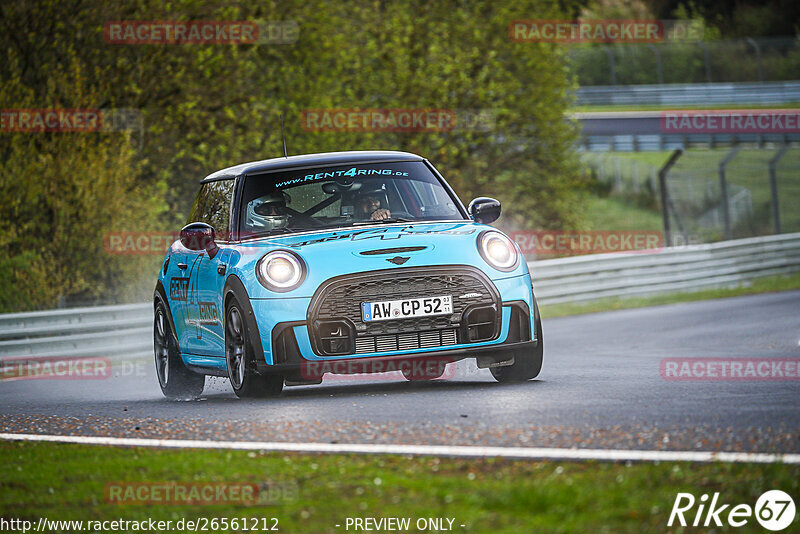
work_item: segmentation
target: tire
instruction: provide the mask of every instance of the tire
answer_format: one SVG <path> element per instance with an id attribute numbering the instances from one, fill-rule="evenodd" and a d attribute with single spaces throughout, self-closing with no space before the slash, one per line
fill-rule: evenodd
<path id="1" fill-rule="evenodd" d="M 203 392 L 205 381 L 205 375 L 196 373 L 188 369 L 181 358 L 176 338 L 171 329 L 166 307 L 161 300 L 157 298 L 154 316 L 154 345 L 156 374 L 163 394 L 166 398 L 176 400 L 187 400 L 199 398 Z"/>
<path id="2" fill-rule="evenodd" d="M 257 374 L 254 357 L 244 313 L 234 297 L 227 307 L 225 317 L 225 353 L 229 379 L 235 394 L 240 398 L 260 398 L 280 395 L 284 384 L 283 376 L 279 374 Z"/>
<path id="3" fill-rule="evenodd" d="M 448 361 L 439 360 L 437 361 L 426 361 L 418 362 L 423 365 L 414 365 L 414 362 L 406 362 L 410 365 L 402 365 L 401 370 L 405 379 L 409 381 L 427 381 L 440 378 L 444 373 Z"/>
<path id="4" fill-rule="evenodd" d="M 538 309 L 538 305 L 534 299 L 534 321 L 536 334 L 538 342 L 536 347 L 531 351 L 516 349 L 518 350 L 511 351 L 515 359 L 515 363 L 509 366 L 497 367 L 490 368 L 490 372 L 498 382 L 522 382 L 530 380 L 537 377 L 541 370 L 543 359 L 543 338 L 541 320 Z"/>

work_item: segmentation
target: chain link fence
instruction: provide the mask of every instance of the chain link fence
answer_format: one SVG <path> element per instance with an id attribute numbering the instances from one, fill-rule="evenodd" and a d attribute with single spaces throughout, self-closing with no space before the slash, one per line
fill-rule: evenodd
<path id="1" fill-rule="evenodd" d="M 673 244 L 713 242 L 723 240 L 800 231 L 800 148 L 752 149 L 687 150 L 669 171 L 666 177 L 669 218 Z M 584 153 L 583 157 L 588 170 L 598 183 L 603 184 L 609 194 L 623 199 L 639 208 L 660 213 L 661 202 L 658 183 L 658 171 L 671 153 L 651 153 L 639 158 L 630 155 Z M 727 197 L 727 204 L 722 200 Z"/>
<path id="2" fill-rule="evenodd" d="M 795 80 L 800 72 L 800 38 L 750 38 L 738 40 L 602 45 L 574 45 L 567 54 L 569 67 L 576 75 L 579 86 L 738 82 L 759 82 Z"/>

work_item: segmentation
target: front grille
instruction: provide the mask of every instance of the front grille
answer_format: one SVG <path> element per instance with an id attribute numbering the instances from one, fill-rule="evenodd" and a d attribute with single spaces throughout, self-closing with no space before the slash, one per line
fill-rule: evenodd
<path id="1" fill-rule="evenodd" d="M 356 339 L 355 354 L 362 354 L 375 352 L 413 350 L 423 348 L 439 347 L 457 344 L 457 329 L 444 329 L 429 331 L 376 336 L 363 336 Z"/>
<path id="2" fill-rule="evenodd" d="M 344 276 L 324 283 L 316 293 L 309 308 L 308 323 L 315 352 L 322 355 L 331 354 L 322 347 L 321 334 L 317 329 L 331 321 L 346 321 L 354 326 L 354 340 L 353 349 L 356 354 L 397 350 L 410 350 L 467 343 L 476 338 L 461 329 L 465 312 L 476 307 L 500 309 L 499 296 L 491 281 L 481 272 L 471 267 L 448 267 L 402 268 Z M 362 322 L 361 307 L 362 302 L 372 302 L 442 295 L 451 295 L 453 299 L 453 313 L 448 315 L 366 322 Z M 495 331 L 499 330 L 500 313 L 496 313 Z"/>

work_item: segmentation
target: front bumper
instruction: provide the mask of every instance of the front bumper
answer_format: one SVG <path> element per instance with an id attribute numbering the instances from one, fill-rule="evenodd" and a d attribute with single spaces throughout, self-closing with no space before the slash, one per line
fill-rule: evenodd
<path id="1" fill-rule="evenodd" d="M 259 371 L 291 371 L 308 362 L 351 361 L 355 360 L 376 361 L 383 359 L 448 358 L 453 361 L 467 357 L 477 357 L 501 360 L 503 352 L 509 349 L 536 348 L 536 337 L 533 313 L 533 295 L 530 274 L 491 280 L 500 303 L 499 326 L 497 336 L 488 341 L 450 344 L 445 348 L 441 346 L 401 350 L 375 351 L 362 354 L 331 355 L 320 355 L 315 349 L 308 326 L 311 298 L 251 299 L 264 351 L 263 359 L 255 358 Z"/>
<path id="2" fill-rule="evenodd" d="M 485 368 L 513 363 L 512 351 L 518 353 L 530 353 L 538 347 L 538 339 L 526 341 L 502 343 L 488 346 L 409 353 L 391 356 L 347 357 L 322 361 L 294 361 L 270 365 L 263 364 L 258 367 L 259 372 L 280 372 L 295 382 L 316 382 L 327 372 L 338 374 L 362 374 L 394 371 L 401 370 L 406 363 L 422 360 L 450 363 L 467 358 L 477 358 L 479 368 Z"/>

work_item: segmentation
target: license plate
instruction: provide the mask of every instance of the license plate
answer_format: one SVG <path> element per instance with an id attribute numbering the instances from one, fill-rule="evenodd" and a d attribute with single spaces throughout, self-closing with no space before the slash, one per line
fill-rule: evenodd
<path id="1" fill-rule="evenodd" d="M 398 319 L 448 314 L 452 314 L 452 296 L 438 296 L 430 297 L 376 302 L 368 302 L 362 303 L 362 318 L 364 322 Z"/>

